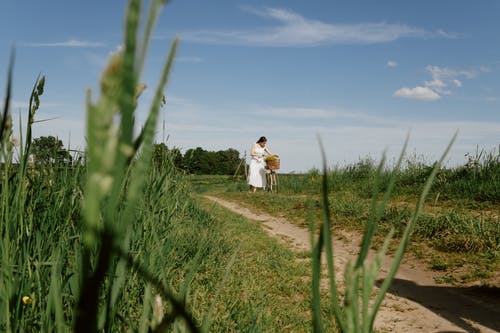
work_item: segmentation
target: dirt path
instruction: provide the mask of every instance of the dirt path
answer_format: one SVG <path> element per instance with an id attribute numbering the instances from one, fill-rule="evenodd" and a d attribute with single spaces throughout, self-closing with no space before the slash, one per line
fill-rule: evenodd
<path id="1" fill-rule="evenodd" d="M 433 272 L 426 270 L 424 266 L 413 260 L 412 263 L 403 262 L 377 316 L 375 327 L 382 332 L 408 332 L 421 333 L 440 332 L 444 333 L 459 332 L 479 332 L 483 333 L 500 332 L 500 293 L 498 289 L 465 288 L 435 284 Z M 278 218 L 265 214 L 257 214 L 239 204 L 211 196 L 205 197 L 234 212 L 238 213 L 249 219 L 260 222 L 265 231 L 270 235 L 277 238 L 292 249 L 302 251 L 311 249 L 309 230 L 296 226 L 282 218 Z M 357 254 L 359 244 L 361 239 L 360 235 L 343 231 L 333 237 L 335 264 L 335 268 L 341 277 L 342 270 L 348 260 Z M 382 274 L 387 272 L 391 262 L 385 259 L 382 269 Z"/>

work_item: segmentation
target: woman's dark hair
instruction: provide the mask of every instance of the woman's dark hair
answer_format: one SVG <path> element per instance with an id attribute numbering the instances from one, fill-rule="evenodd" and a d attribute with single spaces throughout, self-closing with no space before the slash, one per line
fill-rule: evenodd
<path id="1" fill-rule="evenodd" d="M 265 136 L 262 136 L 258 139 L 257 143 L 266 142 L 267 142 L 267 140 Z"/>

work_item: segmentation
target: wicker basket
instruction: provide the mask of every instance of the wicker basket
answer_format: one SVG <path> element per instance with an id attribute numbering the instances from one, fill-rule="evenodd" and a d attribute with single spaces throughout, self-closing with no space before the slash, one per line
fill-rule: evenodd
<path id="1" fill-rule="evenodd" d="M 268 160 L 266 162 L 266 168 L 270 170 L 278 170 L 280 167 L 280 159 L 278 158 L 270 160 Z"/>

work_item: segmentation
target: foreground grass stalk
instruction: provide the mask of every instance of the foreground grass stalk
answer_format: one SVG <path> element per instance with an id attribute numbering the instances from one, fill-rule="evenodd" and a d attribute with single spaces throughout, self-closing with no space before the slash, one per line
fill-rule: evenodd
<path id="1" fill-rule="evenodd" d="M 86 277 L 81 288 L 79 300 L 77 307 L 76 318 L 74 328 L 76 332 L 97 332 L 97 317 L 99 306 L 99 297 L 103 281 L 110 264 L 113 238 L 109 233 L 103 232 L 100 240 L 102 244 L 97 261 L 97 264 L 95 270 L 89 274 L 83 275 Z M 84 252 L 84 256 L 89 254 Z"/>
<path id="2" fill-rule="evenodd" d="M 30 145 L 26 143 L 20 148 L 18 159 L 21 163 L 14 163 L 14 148 L 12 124 L 12 119 L 9 111 L 12 87 L 14 60 L 14 50 L 12 50 L 8 71 L 7 88 L 4 106 L 0 120 L 0 159 L 2 163 L 0 189 L 0 234 L 2 238 L 2 244 L 0 248 L 2 265 L 0 271 L 0 316 L 0 330 L 10 331 L 18 331 L 23 322 L 14 319 L 22 312 L 21 297 L 17 298 L 20 289 L 24 289 L 24 282 L 19 280 L 18 276 L 29 264 L 27 260 L 29 258 L 27 240 L 28 242 L 32 231 L 32 225 L 26 223 L 25 211 L 28 192 L 26 174 L 27 159 L 25 157 L 29 149 Z M 39 96 L 43 94 L 44 78 L 36 80 L 30 98 L 30 115 L 34 115 L 40 104 Z M 27 131 L 31 133 L 32 120 L 27 126 Z M 31 299 L 28 295 L 24 299 Z"/>
<path id="3" fill-rule="evenodd" d="M 322 250 L 324 244 L 325 248 L 325 252 L 327 263 L 328 273 L 330 285 L 330 299 L 336 321 L 341 332 L 345 332 L 346 330 L 345 321 L 341 319 L 343 315 L 339 300 L 338 288 L 336 284 L 333 257 L 334 259 L 333 248 L 331 243 L 330 230 L 331 213 L 330 212 L 328 197 L 328 185 L 326 160 L 323 145 L 321 140 L 319 140 L 321 152 L 323 157 L 323 167 L 324 171 L 322 179 L 322 183 L 323 223 L 320 233 L 317 247 L 320 254 L 319 255 L 320 257 Z M 312 269 L 320 269 L 320 267 L 315 267 Z M 321 332 L 321 329 L 315 332 Z"/>
<path id="4" fill-rule="evenodd" d="M 4 161 L 3 166 L 1 181 L 0 197 L 2 206 L 0 208 L 0 227 L 2 244 L 0 245 L 1 253 L 2 270 L 0 272 L 0 287 L 4 292 L 0 300 L 0 312 L 3 307 L 4 311 L 2 315 L 7 319 L 6 331 L 10 333 L 11 329 L 9 318 L 11 317 L 9 299 L 12 291 L 10 282 L 12 278 L 10 250 L 11 244 L 11 235 L 9 217 L 11 213 L 9 177 L 9 172 L 11 168 L 11 161 L 12 157 L 10 156 L 7 141 L 11 131 L 9 120 L 11 123 L 11 117 L 9 112 L 12 86 L 12 75 L 14 64 L 14 50 L 12 50 L 10 57 L 7 78 L 6 96 L 4 103 L 4 107 L 0 121 L 0 160 Z"/>
<path id="5" fill-rule="evenodd" d="M 30 95 L 28 111 L 28 118 L 26 130 L 26 134 L 25 145 L 24 150 L 22 154 L 21 173 L 21 177 L 24 177 L 28 163 L 28 160 L 30 153 L 32 141 L 32 126 L 35 121 L 35 112 L 39 109 L 40 105 L 40 101 L 39 97 L 43 94 L 44 90 L 45 80 L 45 76 L 38 76 L 35 82 Z"/>
<path id="6" fill-rule="evenodd" d="M 409 141 L 409 136 L 407 136 L 400 155 L 391 175 L 388 186 L 380 203 L 373 199 L 369 217 L 368 217 L 362 243 L 362 247 L 356 262 L 356 268 L 360 268 L 365 260 L 371 243 L 378 224 L 384 212 L 395 185 L 397 178 Z M 376 173 L 373 197 L 374 198 L 378 196 L 380 189 L 379 187 L 381 175 L 385 162 L 386 158 L 384 153 Z"/>
<path id="7" fill-rule="evenodd" d="M 418 202 L 413 215 L 406 227 L 396 252 L 394 258 L 391 268 L 383 282 L 372 309 L 372 312 L 370 316 L 370 323 L 369 328 L 372 329 L 377 311 L 378 311 L 387 291 L 395 276 L 400 265 L 411 235 L 414 229 L 428 193 L 429 192 L 435 177 L 439 170 L 444 160 L 456 139 L 458 132 L 456 132 L 439 161 L 435 163 L 433 170 L 426 183 L 419 198 Z"/>
<path id="8" fill-rule="evenodd" d="M 97 104 L 93 104 L 89 93 L 87 100 L 88 112 L 88 176 L 86 193 L 84 203 L 84 215 L 87 226 L 84 241 L 83 264 L 82 269 L 83 279 L 75 325 L 76 330 L 82 332 L 95 332 L 98 328 L 97 320 L 100 289 L 107 273 L 111 268 L 111 276 L 118 277 L 110 279 L 109 294 L 113 299 L 120 294 L 125 281 L 122 274 L 115 274 L 119 266 L 111 261 L 113 247 L 129 237 L 135 217 L 135 210 L 138 205 L 151 161 L 152 148 L 158 116 L 163 95 L 177 50 L 178 39 L 173 42 L 154 97 L 149 115 L 143 130 L 134 144 L 133 135 L 138 82 L 146 49 L 139 50 L 137 38 L 142 4 L 141 0 L 130 0 L 127 12 L 125 32 L 125 48 L 123 52 L 113 55 L 101 79 L 101 96 Z M 162 3 L 154 0 L 146 27 L 146 38 L 150 37 L 150 32 Z M 108 300 L 107 309 L 100 314 L 105 317 L 104 326 L 109 328 L 114 319 L 116 305 Z M 184 304 L 177 302 L 171 296 L 167 298 L 173 302 L 173 318 L 185 314 Z M 121 123 L 118 129 L 114 129 L 113 120 L 115 113 L 120 115 Z M 139 270 L 141 277 L 151 280 L 152 276 L 143 270 Z M 94 256 L 97 260 L 96 269 L 90 269 Z M 192 331 L 195 326 L 192 321 L 187 321 Z M 147 45 L 147 41 L 143 41 L 143 45 Z M 136 58 L 140 51 L 140 59 Z"/>
<path id="9" fill-rule="evenodd" d="M 389 232 L 380 251 L 376 255 L 374 260 L 369 266 L 366 261 L 369 248 L 378 223 L 382 216 L 395 183 L 398 171 L 402 161 L 408 141 L 408 137 L 395 167 L 392 173 L 387 190 L 380 204 L 377 203 L 379 177 L 383 168 L 385 157 L 378 168 L 376 183 L 369 216 L 366 225 L 360 252 L 354 266 L 350 261 L 346 265 L 344 274 L 345 294 L 342 307 L 340 304 L 339 293 L 335 280 L 335 275 L 333 262 L 334 256 L 331 241 L 331 218 L 329 209 L 328 190 L 328 180 L 325 155 L 323 146 L 320 139 L 320 147 L 323 159 L 322 195 L 323 201 L 323 224 L 317 241 L 313 248 L 313 269 L 312 273 L 313 279 L 312 287 L 313 291 L 312 307 L 314 327 L 314 332 L 323 332 L 320 303 L 319 282 L 321 271 L 320 261 L 323 245 L 325 249 L 330 285 L 330 301 L 334 316 L 340 331 L 348 333 L 360 332 L 367 333 L 372 332 L 376 316 L 382 302 L 396 274 L 424 203 L 426 197 L 430 190 L 433 181 L 452 145 L 456 138 L 456 133 L 438 162 L 436 162 L 422 192 L 414 212 L 404 231 L 390 269 L 379 290 L 371 309 L 369 304 L 381 264 L 394 233 L 394 228 Z"/>
<path id="10" fill-rule="evenodd" d="M 4 135 L 7 128 L 7 123 L 9 116 L 10 104 L 11 100 L 13 73 L 15 53 L 13 48 L 11 51 L 8 69 L 7 79 L 6 94 L 4 102 L 3 114 L 0 120 L 0 141 L 2 150 L 5 148 L 6 144 L 5 145 L 6 139 Z"/>
<path id="11" fill-rule="evenodd" d="M 313 320 L 313 332 L 322 332 L 324 328 L 321 312 L 320 286 L 321 272 L 321 256 L 323 244 L 323 233 L 320 233 L 317 243 L 313 248 L 312 259 L 312 267 L 313 271 L 312 278 L 312 298 Z M 334 312 L 336 309 L 334 304 L 334 306 Z M 336 311 L 335 314 L 337 315 Z"/>

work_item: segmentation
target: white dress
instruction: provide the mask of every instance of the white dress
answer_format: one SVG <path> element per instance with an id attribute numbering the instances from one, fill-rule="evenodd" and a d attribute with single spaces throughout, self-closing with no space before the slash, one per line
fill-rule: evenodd
<path id="1" fill-rule="evenodd" d="M 252 151 L 260 156 L 259 157 L 251 156 L 250 164 L 249 169 L 248 184 L 254 187 L 260 188 L 264 188 L 266 184 L 266 171 L 265 166 L 264 157 L 265 149 L 256 143 L 252 147 Z"/>

